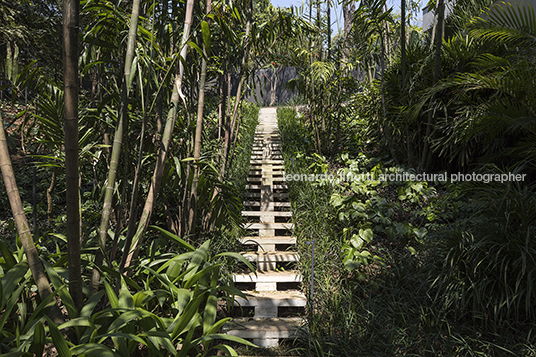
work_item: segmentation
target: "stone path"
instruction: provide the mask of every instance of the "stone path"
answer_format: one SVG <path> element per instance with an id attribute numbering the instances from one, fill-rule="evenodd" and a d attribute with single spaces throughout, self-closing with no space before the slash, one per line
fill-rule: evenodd
<path id="1" fill-rule="evenodd" d="M 226 333 L 248 339 L 262 347 L 276 347 L 281 339 L 294 337 L 301 323 L 306 300 L 300 289 L 302 276 L 294 267 L 299 258 L 297 253 L 289 250 L 296 242 L 296 238 L 292 236 L 292 225 L 288 189 L 283 179 L 284 163 L 280 146 L 280 138 L 277 123 L 276 108 L 262 108 L 259 113 L 259 123 L 256 130 L 246 193 L 247 200 L 244 204 L 246 210 L 242 212 L 247 222 L 244 227 L 248 231 L 248 235 L 240 239 L 245 248 L 244 257 L 256 265 L 257 275 L 250 273 L 237 273 L 232 276 L 236 286 L 246 294 L 248 300 L 237 297 L 235 310 L 243 311 L 242 317 L 233 319 L 234 324 L 227 324 L 224 329 Z"/>

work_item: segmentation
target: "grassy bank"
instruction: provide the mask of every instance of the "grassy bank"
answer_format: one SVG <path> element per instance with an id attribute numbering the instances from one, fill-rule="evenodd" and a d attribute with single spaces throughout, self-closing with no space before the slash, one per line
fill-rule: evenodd
<path id="1" fill-rule="evenodd" d="M 353 157 L 324 158 L 311 151 L 304 132 L 306 125 L 302 116 L 289 109 L 280 109 L 279 118 L 287 174 L 333 174 L 336 180 L 288 181 L 293 209 L 306 294 L 310 295 L 311 263 L 311 241 L 314 241 L 314 290 L 309 339 L 295 342 L 304 355 L 327 356 L 531 356 L 535 354 L 531 320 L 533 299 L 531 283 L 533 243 L 527 241 L 524 249 L 520 237 L 530 240 L 534 235 L 534 220 L 529 189 L 513 185 L 488 187 L 480 191 L 473 185 L 455 185 L 438 182 L 381 182 L 377 180 L 346 182 L 337 180 L 341 172 L 384 174 L 412 170 L 395 165 L 387 159 L 361 153 Z M 507 212 L 519 212 L 514 221 L 507 222 L 504 218 Z"/>

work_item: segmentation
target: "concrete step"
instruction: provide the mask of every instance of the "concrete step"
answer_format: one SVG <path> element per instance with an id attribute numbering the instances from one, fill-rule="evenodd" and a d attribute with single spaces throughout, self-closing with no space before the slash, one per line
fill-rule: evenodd
<path id="1" fill-rule="evenodd" d="M 256 268 L 258 272 L 276 271 L 278 263 L 282 263 L 295 262 L 299 261 L 299 256 L 297 252 L 285 251 L 258 251 L 256 252 L 247 252 L 241 253 L 247 260 L 256 264 Z"/>
<path id="2" fill-rule="evenodd" d="M 255 155 L 263 155 L 264 153 L 264 149 L 260 147 L 258 147 L 252 149 L 252 154 Z M 277 147 L 277 145 L 272 144 L 271 150 L 271 154 L 274 154 L 281 155 L 281 151 L 279 147 Z"/>
<path id="3" fill-rule="evenodd" d="M 307 300 L 304 294 L 299 291 L 287 290 L 289 291 L 262 292 L 254 291 L 245 291 L 246 299 L 239 297 L 235 297 L 235 306 L 246 307 L 255 307 L 253 318 L 269 318 L 278 317 L 278 307 L 292 307 L 301 308 L 306 306 Z"/>
<path id="4" fill-rule="evenodd" d="M 261 251 L 271 251 L 275 250 L 275 245 L 291 245 L 296 244 L 296 237 L 290 236 L 246 236 L 239 239 L 239 243 L 247 245 L 248 244 L 258 244 Z"/>
<path id="5" fill-rule="evenodd" d="M 252 262 L 262 261 L 279 262 L 295 262 L 299 260 L 299 255 L 297 252 L 287 251 L 269 251 L 265 252 L 244 252 L 240 253 L 249 261 Z"/>
<path id="6" fill-rule="evenodd" d="M 292 270 L 287 271 L 257 271 L 257 274 L 253 273 L 233 273 L 233 281 L 236 283 L 255 283 L 255 287 L 254 290 L 259 291 L 277 291 L 277 283 L 300 283 L 302 280 L 302 275 L 298 271 Z"/>
<path id="7" fill-rule="evenodd" d="M 284 164 L 265 164 L 259 163 L 252 165 L 255 167 L 250 168 L 250 172 L 251 170 L 256 171 L 260 171 L 261 169 L 263 173 L 269 173 L 272 171 L 283 170 L 284 168 Z"/>
<path id="8" fill-rule="evenodd" d="M 283 190 L 288 189 L 288 186 L 286 185 L 246 185 L 245 189 L 252 189 L 252 190 L 268 188 L 270 187 L 274 190 Z"/>
<path id="9" fill-rule="evenodd" d="M 222 328 L 222 332 L 231 335 L 247 339 L 253 339 L 253 343 L 261 347 L 268 348 L 278 346 L 279 339 L 293 338 L 297 336 L 299 330 L 303 324 L 303 319 L 298 317 L 291 318 L 252 319 L 247 318 L 233 319 L 232 323 L 228 323 Z"/>
<path id="10" fill-rule="evenodd" d="M 280 155 L 270 155 L 266 157 L 262 155 L 252 155 L 251 158 L 251 160 L 266 160 L 264 159 L 273 160 L 283 160 L 283 157 Z"/>
<path id="11" fill-rule="evenodd" d="M 248 175 L 248 179 L 251 179 L 255 181 L 259 181 L 262 179 L 271 179 L 280 178 L 281 181 L 284 174 L 284 170 L 282 169 L 280 170 L 276 170 L 266 171 L 261 173 L 260 171 L 256 172 L 250 172 Z"/>
<path id="12" fill-rule="evenodd" d="M 262 164 L 260 165 L 273 164 L 271 165 L 277 164 L 281 165 L 284 164 L 284 160 L 280 159 L 281 160 L 266 160 L 262 159 L 264 160 L 250 160 L 250 164 Z"/>
<path id="13" fill-rule="evenodd" d="M 244 223 L 243 225 L 242 223 L 242 228 L 247 229 L 284 229 L 291 230 L 295 227 L 293 223 Z"/>
<path id="14" fill-rule="evenodd" d="M 260 192 L 258 193 L 252 192 L 254 193 L 249 192 L 245 192 L 245 197 L 259 198 L 263 196 L 263 194 L 269 194 L 274 198 L 287 198 L 289 197 L 289 193 L 276 193 L 278 192 L 270 193 L 264 193 Z"/>
<path id="15" fill-rule="evenodd" d="M 263 169 L 259 168 L 251 169 L 249 170 L 248 175 L 256 175 L 256 176 L 264 174 L 266 175 L 275 174 L 281 174 L 284 170 L 284 166 L 280 165 L 272 165 L 271 167 Z"/>
<path id="16" fill-rule="evenodd" d="M 273 202 L 274 206 L 277 207 L 291 207 L 291 206 L 290 202 Z M 244 207 L 245 206 L 260 206 L 261 204 L 260 202 L 256 201 L 247 201 L 243 202 Z"/>
<path id="17" fill-rule="evenodd" d="M 290 211 L 242 211 L 242 216 L 249 217 L 274 216 L 277 217 L 292 217 L 292 212 Z"/>

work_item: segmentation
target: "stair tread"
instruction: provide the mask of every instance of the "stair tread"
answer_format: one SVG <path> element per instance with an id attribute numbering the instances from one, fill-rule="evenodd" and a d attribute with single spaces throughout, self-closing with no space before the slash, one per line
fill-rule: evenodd
<path id="1" fill-rule="evenodd" d="M 284 164 L 284 160 L 282 159 L 271 160 L 269 159 L 263 159 L 261 160 L 250 160 L 250 163 L 253 164 Z"/>
<path id="2" fill-rule="evenodd" d="M 251 216 L 255 217 L 256 216 L 267 216 L 288 217 L 292 217 L 292 212 L 290 211 L 243 211 L 241 212 L 242 216 L 252 217 Z"/>
<path id="3" fill-rule="evenodd" d="M 296 244 L 296 237 L 292 236 L 244 236 L 238 240 L 243 244 L 261 242 L 265 244 Z"/>
<path id="4" fill-rule="evenodd" d="M 222 327 L 222 331 L 227 334 L 245 338 L 262 338 L 266 339 L 271 338 L 289 338 L 295 336 L 295 334 L 303 325 L 304 320 L 299 317 L 292 317 L 290 318 L 263 318 L 259 319 L 247 318 L 236 318 L 232 320 L 232 323 L 228 323 Z"/>
<path id="5" fill-rule="evenodd" d="M 294 228 L 294 224 L 292 223 L 245 223 L 241 226 L 246 229 L 288 229 L 290 230 Z"/>
<path id="6" fill-rule="evenodd" d="M 254 273 L 233 273 L 233 281 L 236 282 L 250 283 L 265 282 L 277 282 L 281 283 L 290 282 L 302 282 L 302 275 L 298 271 L 294 270 L 289 271 L 257 271 L 257 275 Z"/>
<path id="7" fill-rule="evenodd" d="M 270 251 L 266 252 L 244 252 L 240 253 L 249 261 L 257 261 L 261 260 L 265 262 L 295 262 L 299 260 L 299 256 L 298 252 L 284 251 Z"/>
<path id="8" fill-rule="evenodd" d="M 269 304 L 275 306 L 283 306 L 302 307 L 306 305 L 307 301 L 306 297 L 301 291 L 293 290 L 289 290 L 285 291 L 244 291 L 246 298 L 239 297 L 235 297 L 235 303 L 241 306 L 256 306 L 260 304 Z"/>
<path id="9" fill-rule="evenodd" d="M 288 189 L 288 186 L 286 185 L 246 185 L 245 189 L 262 189 L 267 187 L 271 187 L 273 189 Z"/>
<path id="10" fill-rule="evenodd" d="M 274 206 L 277 207 L 291 207 L 290 202 L 273 202 Z M 260 206 L 261 203 L 257 201 L 246 201 L 242 203 L 245 206 Z"/>

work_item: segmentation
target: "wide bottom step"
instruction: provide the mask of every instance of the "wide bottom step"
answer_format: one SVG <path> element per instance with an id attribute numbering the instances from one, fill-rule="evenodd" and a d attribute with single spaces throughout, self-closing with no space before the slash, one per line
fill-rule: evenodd
<path id="1" fill-rule="evenodd" d="M 240 319 L 233 319 L 233 323 L 228 323 L 222 328 L 222 332 L 226 334 L 252 340 L 254 341 L 252 342 L 260 347 L 275 347 L 278 345 L 279 339 L 293 338 L 298 337 L 300 329 L 303 325 L 303 318 L 284 318 L 254 319 L 242 318 Z"/>

